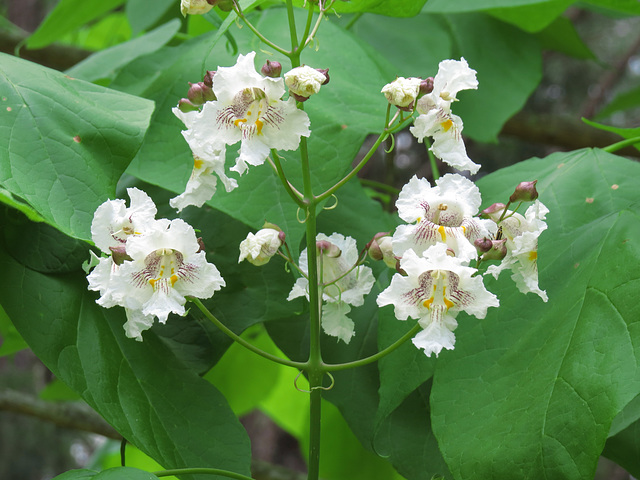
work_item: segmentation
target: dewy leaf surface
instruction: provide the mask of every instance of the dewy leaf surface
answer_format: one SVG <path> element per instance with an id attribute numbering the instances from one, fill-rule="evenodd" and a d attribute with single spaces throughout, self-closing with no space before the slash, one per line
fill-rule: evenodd
<path id="1" fill-rule="evenodd" d="M 54 374 L 78 393 L 126 438 L 166 468 L 205 466 L 220 468 L 249 475 L 250 449 L 248 437 L 223 397 L 218 391 L 179 360 L 168 346 L 151 330 L 145 333 L 143 343 L 124 337 L 124 310 L 120 308 L 104 309 L 95 304 L 96 294 L 88 291 L 84 275 L 77 273 L 46 275 L 27 269 L 4 252 L 0 252 L 0 268 L 11 282 L 0 290 L 0 302 L 32 349 Z M 193 476 L 188 478 L 204 480 L 221 477 Z"/>
<path id="2" fill-rule="evenodd" d="M 90 224 L 95 208 L 109 197 L 113 198 L 116 183 L 139 148 L 147 128 L 153 108 L 153 102 L 94 85 L 8 55 L 0 54 L 0 89 L 3 93 L 0 99 L 0 185 L 25 200 L 47 221 L 68 235 L 86 240 L 90 239 Z"/>
<path id="3" fill-rule="evenodd" d="M 537 178 L 541 201 L 551 210 L 547 217 L 549 229 L 540 236 L 538 262 L 541 287 L 550 295 L 548 305 L 532 294 L 522 296 L 504 272 L 499 282 L 484 281 L 499 297 L 502 306 L 491 310 L 484 321 L 460 316 L 455 349 L 439 355 L 431 398 L 433 428 L 444 456 L 456 479 L 492 478 L 497 480 L 522 478 L 575 479 L 593 478 L 597 460 L 604 446 L 612 420 L 640 391 L 640 308 L 636 299 L 640 283 L 640 223 L 637 211 L 639 199 L 636 180 L 640 174 L 639 164 L 598 150 L 583 150 L 526 161 L 488 176 L 479 182 L 485 204 L 504 200 L 518 182 Z"/>

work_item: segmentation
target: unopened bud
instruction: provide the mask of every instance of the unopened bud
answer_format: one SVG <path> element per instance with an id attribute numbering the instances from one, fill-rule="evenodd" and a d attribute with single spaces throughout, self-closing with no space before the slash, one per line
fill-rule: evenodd
<path id="1" fill-rule="evenodd" d="M 279 62 L 275 61 L 266 60 L 266 63 L 262 66 L 261 71 L 264 76 L 274 78 L 280 77 L 282 70 L 282 66 Z"/>
<path id="2" fill-rule="evenodd" d="M 320 255 L 326 256 L 330 258 L 336 258 L 340 256 L 342 252 L 341 252 L 340 248 L 330 242 L 325 240 L 321 240 L 316 242 L 317 254 Z"/>
<path id="3" fill-rule="evenodd" d="M 112 259 L 116 265 L 122 265 L 126 261 L 131 261 L 132 259 L 126 252 L 125 246 L 126 245 L 122 244 L 115 247 L 108 247 L 112 253 Z"/>
<path id="4" fill-rule="evenodd" d="M 183 16 L 189 15 L 203 14 L 207 13 L 213 6 L 206 1 L 208 0 L 181 0 L 181 12 Z"/>
<path id="5" fill-rule="evenodd" d="M 278 237 L 281 243 L 283 244 L 285 243 L 286 235 L 284 231 L 278 226 L 275 224 L 269 222 L 265 222 L 262 228 L 263 230 L 265 229 L 269 229 L 276 230 L 278 233 Z"/>
<path id="6" fill-rule="evenodd" d="M 203 78 L 203 83 L 210 88 L 213 88 L 213 78 L 216 73 L 216 71 L 206 71 L 206 72 Z"/>
<path id="7" fill-rule="evenodd" d="M 322 85 L 325 85 L 329 83 L 330 81 L 329 70 L 328 68 L 326 69 L 316 69 L 318 72 L 325 76 L 325 80 L 322 83 Z"/>
<path id="8" fill-rule="evenodd" d="M 532 201 L 538 199 L 538 193 L 536 187 L 537 180 L 529 182 L 521 182 L 516 188 L 514 192 L 510 197 L 510 202 L 528 201 Z"/>
<path id="9" fill-rule="evenodd" d="M 406 78 L 402 77 L 398 77 L 392 82 L 384 86 L 381 91 L 385 96 L 390 104 L 406 111 L 412 111 L 416 99 L 419 92 L 420 79 L 415 77 Z"/>
<path id="10" fill-rule="evenodd" d="M 298 101 L 304 101 L 310 96 L 319 92 L 321 86 L 328 82 L 328 70 L 320 70 L 307 66 L 301 66 L 291 70 L 284 75 L 285 83 L 289 89 L 289 93 Z"/>
<path id="11" fill-rule="evenodd" d="M 491 249 L 484 253 L 481 260 L 501 260 L 507 255 L 506 239 L 502 239 L 500 240 L 492 240 L 492 245 Z"/>
<path id="12" fill-rule="evenodd" d="M 480 216 L 485 219 L 490 218 L 494 215 L 499 212 L 501 213 L 505 210 L 506 206 L 505 204 L 501 203 L 494 203 L 494 204 L 481 211 Z"/>
<path id="13" fill-rule="evenodd" d="M 429 77 L 423 80 L 422 80 L 419 86 L 420 93 L 424 95 L 424 94 L 428 94 L 432 92 L 433 91 L 434 83 L 434 79 L 433 77 Z"/>
<path id="14" fill-rule="evenodd" d="M 190 87 L 187 94 L 187 98 L 195 105 L 201 105 L 205 103 L 204 95 L 202 87 L 199 83 L 194 84 L 189 82 Z"/>
<path id="15" fill-rule="evenodd" d="M 179 110 L 185 113 L 193 111 L 199 111 L 198 107 L 185 98 L 183 98 L 179 101 L 178 106 Z"/>
<path id="16" fill-rule="evenodd" d="M 474 244 L 479 253 L 485 253 L 489 251 L 492 247 L 492 242 L 489 238 L 485 237 L 483 238 L 479 238 L 474 241 Z"/>
<path id="17" fill-rule="evenodd" d="M 272 257 L 277 254 L 284 241 L 284 233 L 277 228 L 265 227 L 254 234 L 250 232 L 246 239 L 241 242 L 240 247 L 240 255 L 238 263 L 245 259 L 254 265 L 259 266 L 263 265 L 269 262 Z"/>
<path id="18" fill-rule="evenodd" d="M 396 269 L 398 265 L 398 260 L 393 253 L 392 244 L 392 238 L 389 234 L 389 232 L 380 232 L 374 236 L 374 237 L 365 247 L 369 256 L 373 259 L 378 261 L 381 260 L 390 268 Z"/>

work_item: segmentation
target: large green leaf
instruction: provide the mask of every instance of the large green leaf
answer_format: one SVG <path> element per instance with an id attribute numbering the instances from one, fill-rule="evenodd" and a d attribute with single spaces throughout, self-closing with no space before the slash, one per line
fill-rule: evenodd
<path id="1" fill-rule="evenodd" d="M 410 17 L 418 14 L 427 0 L 394 0 L 391 2 L 387 0 L 355 0 L 345 1 L 341 0 L 334 3 L 331 8 L 331 12 L 344 13 L 356 13 L 367 12 L 394 17 Z M 307 4 L 302 0 L 295 0 L 294 5 L 301 7 Z"/>
<path id="2" fill-rule="evenodd" d="M 103 85 L 105 81 L 109 82 L 115 77 L 122 67 L 130 63 L 136 58 L 156 51 L 166 44 L 177 33 L 181 23 L 175 19 L 142 36 L 99 52 L 95 53 L 83 61 L 69 69 L 66 73 L 70 76 L 92 82 L 100 80 Z"/>
<path id="3" fill-rule="evenodd" d="M 83 239 L 89 239 L 91 218 L 96 207 L 114 193 L 116 183 L 139 147 L 148 125 L 153 106 L 152 102 L 71 78 L 60 73 L 2 53 L 0 57 L 3 114 L 0 120 L 0 184 L 12 193 L 24 199 L 48 222 L 69 235 Z"/>
<path id="4" fill-rule="evenodd" d="M 175 0 L 156 0 L 151 5 L 148 1 L 142 0 L 127 0 L 125 7 L 125 12 L 134 36 L 154 25 L 166 14 L 169 9 L 174 8 L 176 14 L 179 12 L 180 6 Z"/>
<path id="5" fill-rule="evenodd" d="M 60 39 L 60 37 L 93 20 L 112 10 L 122 4 L 126 0 L 105 0 L 98 2 L 89 2 L 82 0 L 61 0 L 45 19 L 39 27 L 28 39 L 26 44 L 27 48 L 33 49 L 42 48 Z"/>
<path id="6" fill-rule="evenodd" d="M 116 467 L 100 472 L 92 472 L 94 471 L 84 469 L 80 470 L 72 470 L 61 475 L 55 477 L 54 480 L 158 480 L 158 477 L 148 472 L 143 471 L 136 468 L 128 467 Z"/>
<path id="7" fill-rule="evenodd" d="M 558 3 L 558 0 L 458 0 L 454 1 L 446 0 L 429 0 L 423 11 L 437 13 L 447 13 L 470 12 L 500 8 L 509 8 L 538 5 L 538 8 L 543 9 Z"/>
<path id="8" fill-rule="evenodd" d="M 552 0 L 539 4 L 524 5 L 513 8 L 510 6 L 488 10 L 490 14 L 503 21 L 511 23 L 528 32 L 538 32 L 546 27 L 559 17 L 575 0 Z"/>
<path id="9" fill-rule="evenodd" d="M 245 432 L 223 397 L 214 387 L 192 371 L 193 355 L 189 356 L 198 344 L 190 344 L 188 350 L 177 345 L 184 341 L 179 335 L 168 336 L 168 331 L 160 332 L 156 329 L 146 332 L 142 343 L 126 338 L 122 326 L 126 318 L 122 308 L 103 309 L 95 303 L 96 294 L 88 291 L 85 277 L 81 271 L 51 274 L 40 273 L 28 268 L 2 250 L 0 254 L 0 264 L 7 277 L 15 280 L 0 291 L 0 303 L 29 345 L 54 374 L 77 392 L 127 439 L 167 468 L 194 466 L 209 466 L 248 474 L 250 461 L 249 442 Z M 56 249 L 54 242 L 48 248 Z"/>
<path id="10" fill-rule="evenodd" d="M 640 228 L 636 179 L 640 173 L 639 164 L 598 150 L 583 150 L 524 162 L 485 177 L 479 183 L 485 202 L 502 201 L 519 181 L 537 179 L 540 199 L 549 207 L 548 230 L 541 235 L 539 247 L 539 273 L 541 286 L 548 291 L 549 304 L 532 295 L 524 296 L 517 292 L 507 274 L 497 282 L 485 280 L 490 289 L 498 294 L 501 304 L 482 320 L 460 317 L 455 351 L 441 353 L 435 372 L 431 401 L 433 428 L 444 456 L 456 479 L 488 478 L 497 479 L 537 478 L 592 479 L 598 458 L 604 446 L 613 419 L 640 391 L 640 308 L 636 300 L 640 279 L 637 272 L 640 261 Z"/>

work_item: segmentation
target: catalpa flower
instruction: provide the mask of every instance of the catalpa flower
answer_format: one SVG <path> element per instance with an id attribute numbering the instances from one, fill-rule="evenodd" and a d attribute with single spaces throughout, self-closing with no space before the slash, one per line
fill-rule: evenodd
<path id="1" fill-rule="evenodd" d="M 130 207 L 126 207 L 126 201 L 121 199 L 108 200 L 99 206 L 95 212 L 91 227 L 92 238 L 96 246 L 105 253 L 110 254 L 112 248 L 116 248 L 125 244 L 129 236 L 142 233 L 147 225 L 154 222 L 157 209 L 152 199 L 144 192 L 136 188 L 128 188 L 127 192 L 130 198 Z"/>
<path id="2" fill-rule="evenodd" d="M 324 285 L 323 292 L 322 323 L 323 330 L 329 335 L 334 336 L 348 343 L 354 334 L 354 322 L 346 316 L 351 310 L 350 306 L 361 306 L 364 302 L 364 296 L 369 293 L 375 281 L 371 269 L 361 265 L 354 268 L 359 258 L 356 242 L 353 238 L 334 233 L 330 236 L 319 233 L 316 238 L 318 249 L 318 271 L 323 273 L 320 281 Z M 309 280 L 305 277 L 300 277 L 295 283 L 287 299 L 291 300 L 304 295 L 309 300 Z M 299 260 L 299 268 L 308 275 L 308 254 L 306 248 L 302 253 Z"/>
<path id="3" fill-rule="evenodd" d="M 264 228 L 255 233 L 249 233 L 246 239 L 241 242 L 240 247 L 240 254 L 238 263 L 245 259 L 254 265 L 259 266 L 263 265 L 269 262 L 272 257 L 276 254 L 283 243 L 284 237 L 284 232 L 271 228 Z"/>
<path id="4" fill-rule="evenodd" d="M 297 109 L 295 100 L 291 97 L 286 101 L 281 100 L 285 90 L 282 78 L 264 77 L 257 73 L 254 66 L 255 51 L 245 55 L 240 55 L 234 67 L 219 67 L 213 77 L 212 88 L 217 100 L 206 102 L 200 112 L 193 112 L 185 137 L 193 150 L 206 147 L 212 152 L 221 151 L 225 145 L 232 145 L 241 141 L 240 154 L 231 170 L 243 174 L 249 165 L 262 165 L 272 149 L 285 150 L 294 150 L 298 148 L 301 136 L 309 136 L 309 118 L 305 112 Z M 179 110 L 174 108 L 174 113 L 180 117 Z"/>
<path id="5" fill-rule="evenodd" d="M 465 59 L 461 57 L 461 61 L 447 60 L 440 62 L 438 73 L 434 78 L 433 91 L 418 100 L 416 107 L 419 114 L 410 130 L 420 143 L 427 137 L 433 137 L 433 143 L 430 149 L 437 157 L 458 170 L 469 170 L 472 174 L 477 172 L 480 166 L 471 161 L 467 155 L 465 146 L 461 134 L 463 127 L 462 119 L 451 112 L 451 104 L 457 100 L 456 95 L 460 90 L 471 89 L 477 89 L 478 84 L 475 71 L 469 67 Z"/>
<path id="6" fill-rule="evenodd" d="M 194 127 L 199 121 L 198 112 L 183 112 L 178 109 L 174 109 L 174 114 L 183 121 L 188 130 L 182 132 L 190 147 L 194 156 L 194 164 L 191 176 L 187 183 L 184 193 L 170 200 L 171 207 L 176 208 L 179 212 L 187 206 L 192 205 L 200 207 L 213 196 L 216 191 L 217 180 L 216 175 L 222 182 L 228 193 L 238 186 L 237 181 L 227 176 L 225 172 L 225 145 L 215 146 L 210 142 L 206 132 Z"/>
<path id="7" fill-rule="evenodd" d="M 485 289 L 481 277 L 472 277 L 477 270 L 464 265 L 462 259 L 447 255 L 447 246 L 441 243 L 428 248 L 421 257 L 411 250 L 407 251 L 399 263 L 406 276 L 395 274 L 389 287 L 378 296 L 377 302 L 379 306 L 393 305 L 396 318 L 402 321 L 410 317 L 416 319 L 423 330 L 412 339 L 415 346 L 424 350 L 428 357 L 434 352 L 437 356 L 443 348 L 453 350 L 455 342 L 453 331 L 457 327 L 456 314 L 462 310 L 481 319 L 485 317 L 488 307 L 500 306 L 497 297 Z"/>
<path id="8" fill-rule="evenodd" d="M 538 248 L 538 237 L 547 227 L 545 220 L 546 214 L 550 211 L 537 199 L 527 210 L 524 216 L 508 210 L 499 224 L 503 236 L 506 240 L 507 254 L 500 264 L 487 267 L 487 273 L 492 275 L 497 279 L 502 271 L 506 269 L 512 269 L 512 278 L 521 293 L 536 293 L 545 303 L 549 300 L 546 292 L 540 289 L 538 283 L 538 270 L 537 266 Z M 489 214 L 491 219 L 497 222 L 502 215 L 502 209 Z"/>
<path id="9" fill-rule="evenodd" d="M 496 227 L 493 221 L 475 218 L 481 203 L 481 197 L 478 187 L 468 179 L 458 174 L 447 174 L 438 179 L 433 188 L 426 179 L 418 179 L 415 175 L 403 188 L 396 203 L 399 215 L 403 220 L 412 224 L 397 227 L 392 240 L 394 253 L 400 258 L 409 248 L 419 255 L 429 247 L 438 243 L 444 243 L 457 256 L 469 261 L 478 255 L 473 242 L 477 239 L 496 232 Z"/>

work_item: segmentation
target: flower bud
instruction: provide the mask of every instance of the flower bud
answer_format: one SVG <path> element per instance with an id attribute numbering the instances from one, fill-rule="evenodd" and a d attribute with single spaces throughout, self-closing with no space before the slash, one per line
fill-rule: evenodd
<path id="1" fill-rule="evenodd" d="M 197 252 L 195 253 L 198 253 L 206 251 L 204 242 L 202 238 L 203 237 L 199 237 L 198 236 L 197 241 L 199 248 Z"/>
<path id="2" fill-rule="evenodd" d="M 434 83 L 434 79 L 433 77 L 429 77 L 423 80 L 422 80 L 419 86 L 419 90 L 422 95 L 428 94 L 432 92 L 433 91 Z"/>
<path id="3" fill-rule="evenodd" d="M 496 213 L 500 213 L 500 214 L 505 210 L 506 206 L 505 204 L 501 203 L 494 203 L 494 204 L 481 211 L 480 216 L 485 219 L 490 218 L 494 219 L 493 218 L 493 217 Z"/>
<path id="4" fill-rule="evenodd" d="M 510 197 L 510 202 L 528 201 L 532 201 L 538 199 L 538 193 L 536 187 L 537 180 L 529 182 L 521 182 L 516 188 L 514 192 Z"/>
<path id="5" fill-rule="evenodd" d="M 499 240 L 492 240 L 491 242 L 492 244 L 491 249 L 484 253 L 481 260 L 501 260 L 507 255 L 506 239 Z"/>
<path id="6" fill-rule="evenodd" d="M 201 105 L 205 103 L 203 90 L 199 83 L 194 84 L 189 82 L 190 87 L 187 93 L 187 98 L 195 105 Z"/>
<path id="7" fill-rule="evenodd" d="M 210 88 L 213 88 L 213 78 L 216 73 L 216 71 L 206 71 L 206 72 L 203 78 L 203 83 Z"/>
<path id="8" fill-rule="evenodd" d="M 115 247 L 111 246 L 109 248 L 112 253 L 112 259 L 116 265 L 122 265 L 126 261 L 130 261 L 134 260 L 126 253 L 125 244 L 120 244 Z"/>
<path id="9" fill-rule="evenodd" d="M 278 226 L 275 224 L 266 221 L 262 228 L 265 229 L 271 229 L 275 230 L 279 232 L 278 236 L 282 244 L 284 244 L 285 243 L 286 235 L 284 231 Z"/>
<path id="10" fill-rule="evenodd" d="M 186 17 L 187 14 L 193 15 L 200 14 L 204 14 L 211 10 L 212 6 L 205 0 L 181 0 L 181 11 L 182 15 Z"/>
<path id="11" fill-rule="evenodd" d="M 386 265 L 390 268 L 396 269 L 398 265 L 398 260 L 393 253 L 392 244 L 392 238 L 389 234 L 389 232 L 382 232 L 375 235 L 373 239 L 365 247 L 370 257 L 375 260 L 383 260 Z"/>
<path id="12" fill-rule="evenodd" d="M 179 110 L 185 113 L 193 111 L 199 111 L 198 107 L 185 98 L 183 98 L 179 101 L 178 106 Z"/>
<path id="13" fill-rule="evenodd" d="M 325 76 L 325 80 L 322 83 L 322 85 L 325 85 L 329 83 L 330 81 L 329 70 L 328 68 L 326 69 L 316 69 L 318 72 Z"/>
<path id="14" fill-rule="evenodd" d="M 259 266 L 263 265 L 269 262 L 272 257 L 276 254 L 283 243 L 284 233 L 278 229 L 270 228 L 267 227 L 260 230 L 255 234 L 249 233 L 246 239 L 241 242 L 240 247 L 240 255 L 238 263 L 245 259 L 254 265 Z"/>
<path id="15" fill-rule="evenodd" d="M 285 82 L 289 89 L 289 93 L 295 97 L 297 101 L 302 101 L 310 96 L 319 92 L 321 86 L 328 82 L 328 74 L 322 72 L 309 66 L 301 66 L 293 69 L 284 75 Z"/>
<path id="16" fill-rule="evenodd" d="M 490 239 L 486 237 L 482 238 L 479 238 L 474 241 L 474 244 L 479 253 L 485 253 L 489 251 L 492 247 L 493 245 L 491 239 Z"/>
<path id="17" fill-rule="evenodd" d="M 418 95 L 421 79 L 412 77 L 409 78 L 399 77 L 396 80 L 384 86 L 381 91 L 385 96 L 390 104 L 402 109 L 412 107 Z"/>
<path id="18" fill-rule="evenodd" d="M 335 258 L 339 257 L 342 253 L 339 247 L 326 240 L 321 240 L 316 242 L 317 252 L 318 256 L 321 255 L 331 258 Z"/>
<path id="19" fill-rule="evenodd" d="M 266 63 L 262 66 L 261 71 L 262 74 L 267 77 L 276 78 L 280 76 L 282 71 L 282 66 L 279 62 L 275 61 L 266 60 Z"/>

